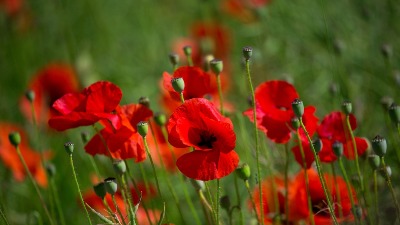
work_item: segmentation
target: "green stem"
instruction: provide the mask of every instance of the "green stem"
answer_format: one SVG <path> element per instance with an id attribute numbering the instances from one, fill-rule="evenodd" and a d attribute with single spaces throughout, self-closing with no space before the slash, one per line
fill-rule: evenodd
<path id="1" fill-rule="evenodd" d="M 101 214 L 99 213 L 88 205 L 89 204 L 85 203 L 86 204 L 86 208 L 87 207 L 95 214 L 104 222 L 107 224 L 113 225 L 117 224 L 109 220 Z"/>
<path id="2" fill-rule="evenodd" d="M 378 204 L 379 206 L 378 199 L 378 192 L 377 175 L 377 170 L 375 170 L 373 171 L 374 181 L 374 187 L 375 203 L 375 208 L 376 224 L 378 225 L 380 224 L 379 215 L 379 209 Z"/>
<path id="3" fill-rule="evenodd" d="M 358 154 L 357 147 L 353 131 L 352 130 L 350 122 L 350 115 L 346 115 L 346 122 L 347 128 L 350 134 L 353 147 L 354 154 L 355 158 L 356 165 L 358 176 L 360 180 L 361 188 L 361 190 L 364 196 L 364 186 L 363 177 L 362 177 L 360 168 L 358 158 Z"/>
<path id="4" fill-rule="evenodd" d="M 164 201 L 164 200 L 160 187 L 157 174 L 156 171 L 152 157 L 150 153 L 149 148 L 147 141 L 148 140 L 144 137 L 143 136 L 143 140 L 147 154 L 149 157 L 149 159 L 151 163 L 152 168 L 155 178 L 158 192 L 162 200 Z"/>
<path id="5" fill-rule="evenodd" d="M 6 225 L 9 225 L 9 223 L 6 216 L 3 211 L 2 207 L 0 207 L 0 213 L 3 220 Z"/>
<path id="6" fill-rule="evenodd" d="M 128 186 L 124 176 L 123 174 L 119 177 L 121 177 L 122 187 L 123 185 L 123 190 L 125 193 L 126 203 L 127 201 L 129 211 L 128 211 L 130 219 L 130 221 L 134 222 L 136 218 L 136 215 L 135 215 L 132 203 L 132 198 L 129 192 Z"/>
<path id="7" fill-rule="evenodd" d="M 211 193 L 210 188 L 207 182 L 203 182 L 205 183 L 206 190 L 208 195 L 208 197 L 211 203 L 211 206 L 209 203 L 208 205 L 212 207 L 210 208 L 209 208 L 212 213 L 211 212 L 212 216 L 212 217 L 216 225 L 217 225 L 216 221 L 215 206 Z M 204 194 L 203 196 L 200 197 L 203 197 L 206 202 L 207 202 L 206 198 L 204 198 Z"/>
<path id="8" fill-rule="evenodd" d="M 258 186 L 259 192 L 260 212 L 260 221 L 262 225 L 264 224 L 263 206 L 262 201 L 263 203 L 263 199 L 261 176 L 261 170 L 259 156 L 259 148 L 258 131 L 257 126 L 256 107 L 256 103 L 254 89 L 252 83 L 250 71 L 250 65 L 249 60 L 246 60 L 245 65 L 246 63 L 246 69 L 247 79 L 251 94 L 252 97 L 253 113 L 254 132 L 255 138 L 256 158 L 257 174 Z"/>
<path id="9" fill-rule="evenodd" d="M 331 168 L 334 179 L 334 187 L 336 191 L 337 202 L 340 206 L 341 204 L 341 197 L 339 187 L 337 180 L 337 176 L 336 174 L 335 167 L 334 163 L 331 163 Z M 343 218 L 343 211 L 342 207 L 340 207 L 338 208 L 339 214 L 339 218 Z"/>
<path id="10" fill-rule="evenodd" d="M 222 87 L 221 82 L 220 75 L 219 73 L 216 77 L 217 79 L 217 83 L 219 96 L 220 106 L 220 111 L 223 116 L 224 114 L 223 99 Z"/>
<path id="11" fill-rule="evenodd" d="M 73 175 L 77 186 L 79 197 L 80 195 L 80 199 L 83 207 L 85 209 L 86 215 L 90 225 L 92 225 L 89 214 L 84 201 L 83 199 L 79 185 L 76 174 L 73 162 L 73 158 L 71 153 L 69 156 L 70 156 L 70 164 L 72 169 Z"/>
<path id="12" fill-rule="evenodd" d="M 288 182 L 289 164 L 289 148 L 288 144 L 285 144 L 285 156 L 286 154 L 285 160 L 286 158 L 285 164 L 284 179 L 284 183 L 286 192 L 285 197 L 285 207 L 286 221 L 286 225 L 289 225 L 289 197 L 288 190 L 289 190 L 288 186 Z"/>
<path id="13" fill-rule="evenodd" d="M 236 175 L 234 177 L 234 181 L 235 189 L 237 200 L 237 204 L 239 212 L 240 223 L 241 225 L 245 224 L 243 222 L 243 213 L 241 209 L 241 199 L 239 191 L 238 183 L 238 179 Z M 252 199 L 252 196 L 249 197 Z M 257 215 L 257 219 L 258 221 L 258 217 Z"/>
<path id="14" fill-rule="evenodd" d="M 23 157 L 19 148 L 19 146 L 16 146 L 16 150 L 20 160 L 31 182 L 32 183 L 39 198 L 43 208 L 49 220 L 50 224 L 55 225 L 51 216 L 44 200 L 41 194 L 38 186 L 32 176 L 31 172 L 30 172 L 26 163 Z"/>
<path id="15" fill-rule="evenodd" d="M 94 156 L 90 156 L 89 154 L 89 160 L 92 166 L 95 171 L 96 174 L 98 178 L 101 178 L 101 176 L 98 168 L 94 160 Z"/>
<path id="16" fill-rule="evenodd" d="M 117 211 L 117 212 L 121 219 L 123 224 L 126 225 L 127 225 L 125 221 L 125 218 L 124 218 L 122 213 L 118 206 L 118 205 L 115 199 L 115 195 L 112 195 L 112 200 L 115 207 Z"/>
<path id="17" fill-rule="evenodd" d="M 187 58 L 188 64 L 189 66 L 193 66 L 194 65 L 193 62 L 191 55 L 188 55 Z"/>
<path id="18" fill-rule="evenodd" d="M 257 211 L 255 202 L 251 192 L 250 186 L 248 180 L 243 181 L 245 182 L 245 186 L 249 195 L 250 201 L 251 199 L 251 202 L 255 215 L 259 225 L 260 223 L 261 225 L 261 222 L 258 214 Z M 264 212 L 260 212 L 261 214 Z M 259 203 L 262 204 L 264 203 Z"/>
<path id="19" fill-rule="evenodd" d="M 102 201 L 104 206 L 105 206 L 108 213 L 113 220 L 113 224 L 116 223 L 118 223 L 118 219 L 115 213 L 114 214 L 110 207 L 105 198 L 103 198 Z"/>
<path id="20" fill-rule="evenodd" d="M 50 186 L 51 186 L 54 193 L 53 193 L 56 205 L 57 210 L 60 217 L 61 224 L 64 225 L 65 225 L 65 218 L 62 209 L 58 192 L 56 185 L 54 183 L 54 179 L 51 178 L 50 181 Z"/>
<path id="21" fill-rule="evenodd" d="M 180 98 L 182 105 L 185 101 L 184 96 L 182 91 L 181 93 L 180 91 Z"/>
<path id="22" fill-rule="evenodd" d="M 300 136 L 299 128 L 296 133 L 298 143 L 302 159 L 303 164 L 302 168 L 303 167 L 305 178 L 306 191 L 307 195 L 307 200 L 309 212 L 309 220 L 311 221 L 311 225 L 315 225 L 314 216 L 312 212 L 313 212 L 312 204 L 311 199 L 311 195 L 309 185 L 309 180 L 307 170 L 307 165 L 305 155 L 302 144 Z"/>
<path id="23" fill-rule="evenodd" d="M 217 182 L 216 189 L 216 202 L 215 206 L 216 206 L 215 210 L 216 224 L 218 225 L 219 223 L 219 216 L 220 200 L 220 179 L 217 179 L 216 184 Z"/>
<path id="24" fill-rule="evenodd" d="M 338 157 L 340 158 L 338 160 L 341 171 L 345 180 L 346 185 L 350 200 L 352 208 L 351 212 L 352 211 L 354 216 L 356 220 L 356 224 L 359 224 L 358 216 L 356 215 L 355 210 L 355 206 L 353 194 L 352 189 L 351 191 L 350 181 L 347 175 L 347 173 L 345 167 L 344 168 L 342 157 Z"/>
<path id="25" fill-rule="evenodd" d="M 383 167 L 383 169 L 385 173 L 387 184 L 390 190 L 395 206 L 396 207 L 397 219 L 400 219 L 400 207 L 393 188 L 389 173 L 388 172 L 386 168 L 386 164 L 384 160 L 384 159 L 383 155 L 381 158 L 381 162 Z"/>
<path id="26" fill-rule="evenodd" d="M 310 136 L 308 133 L 308 132 L 305 127 L 301 117 L 299 119 L 301 127 L 306 135 L 312 150 L 315 160 L 317 170 L 320 181 L 327 201 L 329 212 L 333 221 L 334 225 L 338 225 L 338 221 L 337 221 L 335 213 L 333 209 L 332 202 L 330 198 L 331 195 L 330 195 L 326 186 L 326 182 L 324 178 L 319 160 L 319 156 L 317 154 Z"/>

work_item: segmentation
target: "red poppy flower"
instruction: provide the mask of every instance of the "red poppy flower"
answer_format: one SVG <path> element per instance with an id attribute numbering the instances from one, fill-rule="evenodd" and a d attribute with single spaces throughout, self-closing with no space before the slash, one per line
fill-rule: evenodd
<path id="1" fill-rule="evenodd" d="M 107 81 L 99 81 L 86 88 L 80 93 L 72 93 L 66 94 L 54 102 L 53 107 L 59 114 L 59 115 L 51 117 L 48 122 L 50 127 L 60 131 L 81 126 L 91 125 L 102 119 L 110 121 L 115 127 L 118 119 L 116 115 L 111 114 L 118 105 L 122 97 L 122 93 L 119 87 Z"/>
<path id="2" fill-rule="evenodd" d="M 200 180 L 209 180 L 218 179 L 228 175 L 236 168 L 239 160 L 238 156 L 234 150 L 236 138 L 231 120 L 222 116 L 213 104 L 205 99 L 195 98 L 187 101 L 175 110 L 168 122 L 167 127 L 169 135 L 169 142 L 174 146 L 180 148 L 189 147 L 193 147 L 195 150 L 182 156 L 177 160 L 177 167 L 183 174 L 190 178 Z"/>
<path id="3" fill-rule="evenodd" d="M 22 10 L 23 2 L 23 0 L 0 0 L 0 7 L 4 9 L 4 10 L 7 14 L 7 15 L 11 16 L 16 14 Z"/>
<path id="4" fill-rule="evenodd" d="M 24 168 L 22 163 L 19 158 L 14 146 L 9 143 L 8 137 L 9 133 L 16 131 L 20 133 L 21 137 L 21 143 L 19 146 L 22 155 L 27 165 L 29 170 L 34 178 L 40 186 L 45 187 L 47 186 L 47 179 L 45 171 L 42 165 L 40 154 L 31 149 L 28 144 L 28 138 L 25 133 L 23 129 L 16 125 L 7 123 L 0 122 L 0 157 L 6 167 L 10 168 L 13 174 L 14 178 L 18 181 L 23 181 L 27 175 Z M 48 158 L 49 154 L 45 153 L 45 157 Z"/>
<path id="5" fill-rule="evenodd" d="M 86 152 L 92 155 L 100 154 L 108 156 L 117 159 L 124 159 L 135 158 L 135 162 L 141 162 L 146 158 L 146 154 L 142 138 L 137 131 L 136 125 L 141 121 L 146 121 L 154 115 L 148 108 L 140 104 L 129 104 L 131 105 L 119 106 L 115 109 L 118 119 L 115 127 L 109 123 L 101 123 L 106 127 L 100 131 L 101 137 L 97 134 L 89 141 L 85 147 Z M 106 142 L 108 148 L 104 145 L 103 140 Z"/>
<path id="6" fill-rule="evenodd" d="M 316 225 L 325 225 L 332 224 L 332 220 L 326 202 L 327 202 L 317 172 L 310 168 L 307 172 L 309 180 L 309 184 L 312 207 L 312 212 L 309 212 L 307 204 L 305 179 L 303 171 L 299 172 L 290 187 L 294 190 L 292 198 L 297 200 L 293 203 L 296 207 L 289 208 L 296 214 L 303 215 L 304 220 L 305 219 L 309 218 L 309 213 L 314 214 L 314 220 Z M 351 211 L 351 203 L 348 191 L 347 190 L 345 181 L 339 176 L 334 177 L 329 174 L 323 174 L 326 181 L 328 190 L 331 195 L 331 199 L 338 222 L 342 222 L 346 221 L 349 222 L 354 221 L 354 217 Z M 357 203 L 356 194 L 352 187 L 352 190 L 355 203 Z M 338 191 L 340 195 L 340 203 L 338 200 L 336 186 L 338 187 Z M 339 218 L 339 210 L 343 212 L 343 217 Z"/>
<path id="7" fill-rule="evenodd" d="M 299 96 L 294 87 L 294 86 L 284 81 L 273 80 L 265 82 L 258 86 L 255 91 L 256 104 L 257 108 L 257 124 L 258 128 L 265 132 L 267 137 L 277 143 L 284 143 L 288 142 L 291 136 L 291 120 L 295 115 L 292 109 L 292 101 L 299 97 Z M 314 114 L 316 109 L 312 106 L 306 106 L 304 112 L 302 119 L 306 127 L 309 134 L 312 135 L 316 131 L 318 119 Z M 253 123 L 253 112 L 252 108 L 244 112 L 244 115 L 248 117 Z M 300 130 L 301 137 L 305 139 L 304 131 Z"/>
<path id="8" fill-rule="evenodd" d="M 332 142 L 327 139 L 322 138 L 324 139 L 320 139 L 322 143 L 322 148 L 318 155 L 321 161 L 324 162 L 329 163 L 335 161 L 337 158 L 333 151 L 331 147 L 332 146 Z M 305 157 L 306 163 L 306 168 L 309 169 L 315 160 L 310 144 L 308 140 L 302 140 L 302 146 Z M 303 162 L 299 146 L 298 145 L 294 147 L 293 146 L 292 151 L 293 153 L 297 162 L 303 167 Z"/>
<path id="9" fill-rule="evenodd" d="M 78 79 L 73 69 L 69 65 L 63 64 L 49 64 L 38 72 L 29 83 L 28 90 L 32 90 L 35 94 L 35 98 L 33 102 L 35 113 L 35 119 L 40 124 L 46 123 L 50 117 L 58 114 L 56 110 L 51 108 L 51 107 L 56 100 L 68 93 L 74 93 L 78 92 Z M 20 101 L 20 107 L 24 116 L 30 120 L 32 120 L 32 116 L 31 103 L 23 96 Z"/>
<path id="10" fill-rule="evenodd" d="M 271 0 L 226 0 L 222 2 L 222 9 L 229 14 L 235 17 L 244 22 L 251 22 L 255 21 L 257 16 L 256 13 L 256 9 L 260 8 L 271 2 Z"/>

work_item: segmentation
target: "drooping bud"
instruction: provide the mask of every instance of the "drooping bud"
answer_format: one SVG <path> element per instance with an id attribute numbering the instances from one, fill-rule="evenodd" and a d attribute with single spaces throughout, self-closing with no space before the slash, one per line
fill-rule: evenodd
<path id="1" fill-rule="evenodd" d="M 162 126 L 164 126 L 166 124 L 167 120 L 166 115 L 163 113 L 157 112 L 159 113 L 155 113 L 154 118 L 154 119 L 157 124 L 157 125 Z"/>
<path id="2" fill-rule="evenodd" d="M 81 137 L 82 141 L 84 144 L 88 143 L 89 139 L 89 136 L 87 132 L 81 132 Z"/>
<path id="3" fill-rule="evenodd" d="M 183 92 L 185 87 L 185 83 L 183 79 L 184 78 L 179 77 L 177 78 L 175 78 L 171 79 L 171 83 L 175 91 L 179 93 Z"/>
<path id="4" fill-rule="evenodd" d="M 14 131 L 10 133 L 9 132 L 9 137 L 8 135 L 10 143 L 15 147 L 17 147 L 21 142 L 21 137 L 19 132 L 15 131 Z"/>
<path id="5" fill-rule="evenodd" d="M 253 48 L 248 46 L 246 47 L 245 47 L 242 49 L 243 55 L 246 60 L 248 60 L 252 57 L 253 49 Z"/>
<path id="6" fill-rule="evenodd" d="M 343 154 L 343 144 L 339 141 L 336 140 L 332 145 L 332 147 L 333 151 L 338 158 L 342 156 Z"/>
<path id="7" fill-rule="evenodd" d="M 113 164 L 114 171 L 119 175 L 123 175 L 126 171 L 127 167 L 126 169 L 126 164 L 124 160 L 116 160 L 118 161 L 114 161 Z"/>
<path id="8" fill-rule="evenodd" d="M 299 117 L 294 117 L 291 119 L 291 123 L 292 127 L 296 130 L 299 129 L 301 125 L 300 126 L 300 122 L 298 118 Z"/>
<path id="9" fill-rule="evenodd" d="M 56 169 L 55 165 L 49 162 L 47 162 L 45 166 L 46 171 L 48 175 L 50 178 L 54 177 L 56 173 Z"/>
<path id="10" fill-rule="evenodd" d="M 95 193 L 99 198 L 104 199 L 104 196 L 105 198 L 107 192 L 106 190 L 105 183 L 103 182 L 101 182 L 99 183 L 94 186 L 93 187 Z"/>
<path id="11" fill-rule="evenodd" d="M 351 114 L 352 112 L 352 103 L 349 101 L 347 100 L 343 102 L 342 105 L 342 112 L 346 114 L 347 115 Z"/>
<path id="12" fill-rule="evenodd" d="M 171 63 L 173 66 L 174 67 L 178 65 L 179 63 L 179 55 L 175 53 L 170 53 L 169 55 L 169 59 Z"/>
<path id="13" fill-rule="evenodd" d="M 318 138 L 314 140 L 312 144 L 313 144 L 313 146 L 317 154 L 322 150 L 323 146 L 323 145 L 322 141 Z"/>
<path id="14" fill-rule="evenodd" d="M 251 171 L 250 166 L 246 163 L 243 164 L 243 165 L 237 168 L 236 168 L 235 172 L 238 177 L 243 180 L 247 180 L 249 179 L 251 175 Z"/>
<path id="15" fill-rule="evenodd" d="M 210 61 L 210 66 L 212 71 L 217 75 L 219 75 L 223 70 L 223 61 L 218 59 L 214 59 Z"/>
<path id="16" fill-rule="evenodd" d="M 65 151 L 70 155 L 73 153 L 74 149 L 74 144 L 71 142 L 66 142 L 64 145 Z"/>
<path id="17" fill-rule="evenodd" d="M 389 114 L 392 121 L 395 125 L 399 124 L 400 122 L 400 106 L 394 103 L 389 107 Z"/>
<path id="18" fill-rule="evenodd" d="M 377 155 L 369 155 L 368 157 L 368 161 L 373 170 L 377 170 L 380 166 L 380 157 Z"/>
<path id="19" fill-rule="evenodd" d="M 34 101 L 35 97 L 35 92 L 32 90 L 28 90 L 25 92 L 25 96 L 28 101 L 32 103 Z"/>
<path id="20" fill-rule="evenodd" d="M 141 98 L 140 96 L 138 103 L 139 101 L 139 105 L 140 104 L 147 107 L 148 109 L 150 106 L 150 99 L 147 97 L 142 96 Z"/>
<path id="21" fill-rule="evenodd" d="M 227 195 L 225 195 L 221 197 L 220 200 L 220 205 L 221 207 L 229 212 L 231 206 L 231 202 L 229 196 Z"/>
<path id="22" fill-rule="evenodd" d="M 117 191 L 118 187 L 117 183 L 116 178 L 110 177 L 104 180 L 104 181 L 106 192 L 112 195 L 114 195 Z"/>
<path id="23" fill-rule="evenodd" d="M 147 133 L 148 133 L 149 127 L 148 123 L 145 121 L 140 121 L 137 125 L 137 129 L 139 134 L 143 137 L 146 137 Z"/>
<path id="24" fill-rule="evenodd" d="M 378 135 L 372 140 L 372 147 L 374 151 L 378 156 L 382 157 L 386 154 L 387 148 L 387 146 L 386 139 Z"/>
<path id="25" fill-rule="evenodd" d="M 299 118 L 301 118 L 304 113 L 304 106 L 303 102 L 299 99 L 296 98 L 292 103 L 292 108 L 294 112 L 295 115 Z"/>

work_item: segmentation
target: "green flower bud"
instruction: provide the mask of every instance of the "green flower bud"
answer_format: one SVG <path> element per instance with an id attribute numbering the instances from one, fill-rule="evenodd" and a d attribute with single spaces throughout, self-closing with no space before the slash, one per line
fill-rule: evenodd
<path id="1" fill-rule="evenodd" d="M 299 99 L 295 99 L 292 103 L 292 108 L 294 112 L 294 113 L 297 117 L 301 118 L 304 113 L 304 106 L 303 102 Z"/>
<path id="2" fill-rule="evenodd" d="M 175 53 L 170 53 L 169 55 L 169 59 L 172 65 L 174 66 L 178 65 L 179 61 L 179 55 Z"/>
<path id="3" fill-rule="evenodd" d="M 11 144 L 15 147 L 17 147 L 21 142 L 21 137 L 19 133 L 20 132 L 14 131 L 10 133 L 9 134 L 9 140 Z"/>
<path id="4" fill-rule="evenodd" d="M 253 49 L 253 48 L 248 46 L 246 47 L 245 47 L 242 49 L 243 55 L 246 60 L 248 60 L 252 57 Z"/>
<path id="5" fill-rule="evenodd" d="M 387 148 L 387 146 L 386 139 L 378 135 L 372 140 L 372 147 L 374 151 L 378 156 L 382 157 L 386 154 Z"/>
<path id="6" fill-rule="evenodd" d="M 300 122 L 298 118 L 299 117 L 294 117 L 291 119 L 291 123 L 292 127 L 296 130 L 299 129 L 301 125 L 300 126 Z"/>
<path id="7" fill-rule="evenodd" d="M 74 144 L 71 142 L 66 142 L 64 145 L 65 151 L 70 155 L 73 153 L 74 149 Z"/>
<path id="8" fill-rule="evenodd" d="M 118 161 L 114 161 L 113 164 L 114 171 L 119 175 L 123 175 L 126 171 L 127 167 L 126 169 L 126 162 L 125 164 L 124 160 L 116 160 Z"/>
<path id="9" fill-rule="evenodd" d="M 157 112 L 154 116 L 154 119 L 157 124 L 157 125 L 162 126 L 164 126 L 166 124 L 167 120 L 166 115 L 163 113 L 158 112 L 158 114 Z"/>
<path id="10" fill-rule="evenodd" d="M 369 155 L 368 157 L 368 161 L 373 170 L 378 170 L 376 169 L 380 168 L 380 157 L 377 155 Z"/>
<path id="11" fill-rule="evenodd" d="M 55 165 L 49 162 L 47 162 L 45 166 L 46 171 L 48 175 L 50 178 L 54 177 L 56 173 L 56 169 Z"/>
<path id="12" fill-rule="evenodd" d="M 246 163 L 244 163 L 244 164 L 236 169 L 235 172 L 238 177 L 243 180 L 247 180 L 249 179 L 251 175 L 251 171 L 250 166 Z"/>
<path id="13" fill-rule="evenodd" d="M 35 92 L 32 90 L 28 90 L 25 92 L 25 96 L 28 101 L 32 103 L 34 101 L 35 97 Z"/>
<path id="14" fill-rule="evenodd" d="M 332 145 L 332 147 L 333 151 L 338 158 L 342 156 L 343 154 L 343 144 L 339 141 L 336 140 Z"/>
<path id="15" fill-rule="evenodd" d="M 202 66 L 203 64 L 203 70 L 206 72 L 208 72 L 211 68 L 210 62 L 214 59 L 214 56 L 211 54 L 206 55 L 203 59 Z"/>
<path id="16" fill-rule="evenodd" d="M 137 125 L 137 129 L 139 134 L 143 137 L 146 137 L 147 133 L 148 133 L 149 127 L 148 123 L 145 121 L 140 121 Z"/>
<path id="17" fill-rule="evenodd" d="M 191 46 L 184 46 L 183 49 L 185 56 L 189 57 L 189 55 L 190 57 L 192 53 L 192 49 Z"/>
<path id="18" fill-rule="evenodd" d="M 148 108 L 150 108 L 150 99 L 147 97 L 142 96 L 141 98 L 140 96 L 138 103 L 139 101 L 139 105 L 140 104 L 147 107 Z"/>
<path id="19" fill-rule="evenodd" d="M 94 186 L 93 187 L 95 193 L 99 198 L 104 199 L 104 196 L 105 198 L 107 192 L 106 190 L 106 186 L 104 182 L 101 182 L 99 183 Z"/>
<path id="20" fill-rule="evenodd" d="M 214 59 L 210 61 L 210 66 L 212 71 L 217 75 L 219 75 L 223 70 L 223 61 L 218 59 Z"/>
<path id="21" fill-rule="evenodd" d="M 389 114 L 392 121 L 396 126 L 399 122 L 400 124 L 400 106 L 394 103 L 389 107 Z"/>
<path id="22" fill-rule="evenodd" d="M 185 87 L 185 83 L 183 79 L 184 78 L 179 77 L 177 78 L 175 78 L 171 79 L 171 83 L 173 87 L 174 90 L 179 93 L 183 92 Z"/>
<path id="23" fill-rule="evenodd" d="M 85 144 L 89 142 L 89 136 L 87 132 L 81 132 L 81 137 L 83 144 Z"/>
<path id="24" fill-rule="evenodd" d="M 346 100 L 346 102 L 345 100 L 342 104 L 342 112 L 346 114 L 347 115 L 351 114 L 352 112 L 352 104 L 351 102 Z"/>
<path id="25" fill-rule="evenodd" d="M 313 144 L 315 150 L 317 154 L 322 150 L 323 146 L 323 144 L 321 140 L 319 139 L 315 139 L 312 144 Z"/>
<path id="26" fill-rule="evenodd" d="M 110 177 L 104 180 L 104 181 L 106 192 L 112 195 L 114 195 L 117 191 L 118 187 L 116 178 Z"/>
<path id="27" fill-rule="evenodd" d="M 221 207 L 229 212 L 231 206 L 231 202 L 229 196 L 227 195 L 225 195 L 221 197 L 220 200 L 220 205 Z"/>

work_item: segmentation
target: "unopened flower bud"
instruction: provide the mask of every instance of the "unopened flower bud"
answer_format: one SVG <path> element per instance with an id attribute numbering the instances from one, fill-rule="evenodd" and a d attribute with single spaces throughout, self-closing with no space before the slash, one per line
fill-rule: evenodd
<path id="1" fill-rule="evenodd" d="M 229 196 L 227 195 L 225 195 L 221 197 L 220 200 L 220 205 L 221 207 L 229 212 L 231 206 L 231 202 Z"/>
<path id="2" fill-rule="evenodd" d="M 383 167 L 379 169 L 380 174 L 384 177 L 386 178 L 386 175 L 390 178 L 392 174 L 392 171 L 390 166 L 386 166 L 386 168 L 383 168 Z"/>
<path id="3" fill-rule="evenodd" d="M 32 103 L 34 101 L 35 97 L 35 92 L 32 90 L 28 90 L 25 92 L 25 96 L 28 101 Z"/>
<path id="4" fill-rule="evenodd" d="M 147 133 L 148 133 L 149 127 L 148 123 L 145 121 L 140 121 L 137 125 L 137 129 L 139 134 L 143 137 L 146 137 Z"/>
<path id="5" fill-rule="evenodd" d="M 394 103 L 389 107 L 389 114 L 392 121 L 396 126 L 399 122 L 400 124 L 400 106 Z"/>
<path id="6" fill-rule="evenodd" d="M 223 61 L 218 59 L 214 59 L 210 61 L 210 66 L 212 71 L 217 75 L 219 75 L 223 70 Z"/>
<path id="7" fill-rule="evenodd" d="M 19 132 L 15 131 L 14 131 L 10 133 L 9 132 L 9 137 L 8 135 L 10 143 L 15 147 L 17 147 L 21 142 L 21 137 Z"/>
<path id="8" fill-rule="evenodd" d="M 339 141 L 336 140 L 332 145 L 332 147 L 333 151 L 338 158 L 342 156 L 343 154 L 343 144 Z"/>
<path id="9" fill-rule="evenodd" d="M 74 144 L 71 142 L 66 142 L 64 145 L 65 151 L 70 155 L 73 153 L 74 149 Z"/>
<path id="10" fill-rule="evenodd" d="M 342 112 L 346 114 L 347 115 L 351 114 L 352 112 L 352 104 L 351 102 L 346 100 L 346 102 L 345 100 L 342 104 Z"/>
<path id="11" fill-rule="evenodd" d="M 369 155 L 368 157 L 368 161 L 373 170 L 377 170 L 380 166 L 380 157 L 377 155 Z"/>
<path id="12" fill-rule="evenodd" d="M 358 205 L 354 205 L 354 207 L 352 207 L 352 211 L 354 216 L 358 218 L 358 220 L 361 220 L 363 213 L 362 208 Z"/>
<path id="13" fill-rule="evenodd" d="M 105 198 L 107 192 L 106 190 L 105 183 L 103 182 L 101 182 L 99 183 L 94 186 L 93 187 L 95 193 L 99 198 L 104 199 L 104 196 Z"/>
<path id="14" fill-rule="evenodd" d="M 322 141 L 318 138 L 319 139 L 315 139 L 312 144 L 313 144 L 313 146 L 317 154 L 322 150 L 323 146 L 323 145 Z"/>
<path id="15" fill-rule="evenodd" d="M 251 171 L 250 166 L 246 163 L 243 164 L 243 165 L 237 168 L 236 168 L 235 172 L 238 177 L 243 180 L 247 180 L 249 179 L 251 175 Z"/>
<path id="16" fill-rule="evenodd" d="M 192 53 L 192 49 L 191 46 L 184 46 L 183 49 L 185 56 L 189 57 L 189 55 L 190 57 Z"/>
<path id="17" fill-rule="evenodd" d="M 178 65 L 179 61 L 179 55 L 175 53 L 170 53 L 169 55 L 169 59 L 172 65 L 174 66 Z"/>
<path id="18" fill-rule="evenodd" d="M 45 166 L 46 171 L 48 175 L 50 178 L 54 177 L 56 173 L 56 169 L 55 165 L 49 162 L 47 162 Z"/>
<path id="19" fill-rule="evenodd" d="M 209 54 L 204 57 L 202 62 L 203 68 L 204 71 L 207 72 L 212 68 L 209 67 L 211 67 L 210 63 L 214 58 L 215 57 L 211 54 Z"/>
<path id="20" fill-rule="evenodd" d="M 301 125 L 300 126 L 300 122 L 298 118 L 299 117 L 294 117 L 291 119 L 291 123 L 292 127 L 296 130 L 299 129 Z"/>
<path id="21" fill-rule="evenodd" d="M 89 136 L 87 132 L 81 132 L 81 137 L 82 141 L 84 144 L 88 143 L 89 139 Z"/>
<path id="22" fill-rule="evenodd" d="M 157 125 L 162 126 L 164 126 L 166 124 L 167 120 L 166 115 L 163 113 L 158 112 L 158 114 L 157 112 L 154 116 L 154 119 L 157 124 Z"/>
<path id="23" fill-rule="evenodd" d="M 171 79 L 171 83 L 173 87 L 174 90 L 179 93 L 183 92 L 183 91 L 185 87 L 185 83 L 183 79 L 184 78 L 179 77 L 177 78 L 175 78 Z"/>
<path id="24" fill-rule="evenodd" d="M 295 99 L 292 103 L 292 108 L 294 112 L 295 115 L 299 118 L 301 118 L 304 113 L 304 106 L 303 102 L 299 99 Z"/>
<path id="25" fill-rule="evenodd" d="M 378 135 L 372 140 L 372 147 L 374 151 L 378 156 L 382 157 L 386 154 L 387 148 L 387 146 L 386 139 Z"/>
<path id="26" fill-rule="evenodd" d="M 246 60 L 248 60 L 252 57 L 253 49 L 253 48 L 248 46 L 246 47 L 245 47 L 242 49 L 243 55 Z"/>
<path id="27" fill-rule="evenodd" d="M 114 161 L 113 164 L 114 171 L 119 175 L 123 175 L 126 171 L 127 167 L 126 169 L 126 162 L 125 164 L 124 160 L 116 160 L 118 161 Z"/>
<path id="28" fill-rule="evenodd" d="M 141 98 L 140 96 L 138 103 L 139 101 L 139 105 L 140 104 L 147 107 L 148 109 L 150 106 L 150 99 L 147 97 L 142 96 Z"/>
<path id="29" fill-rule="evenodd" d="M 104 180 L 105 188 L 107 192 L 108 193 L 112 195 L 114 195 L 117 191 L 118 186 L 117 183 L 116 179 L 112 177 L 110 177 Z"/>

